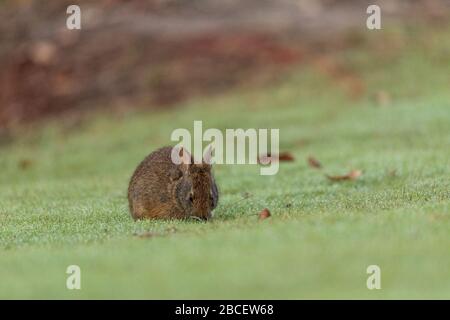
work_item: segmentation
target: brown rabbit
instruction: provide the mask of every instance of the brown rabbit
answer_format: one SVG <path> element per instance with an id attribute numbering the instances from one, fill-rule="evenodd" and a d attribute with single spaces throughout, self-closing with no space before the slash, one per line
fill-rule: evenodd
<path id="1" fill-rule="evenodd" d="M 181 163 L 176 165 L 171 159 L 172 147 L 163 147 L 153 152 L 144 159 L 136 169 L 129 184 L 128 197 L 131 215 L 135 220 L 147 218 L 188 218 L 193 216 L 205 220 L 212 218 L 212 211 L 218 204 L 218 190 L 211 169 L 210 161 L 211 157 L 211 148 L 206 152 L 202 163 L 195 164 L 191 155 L 183 148 L 178 148 L 173 152 L 178 152 Z"/>

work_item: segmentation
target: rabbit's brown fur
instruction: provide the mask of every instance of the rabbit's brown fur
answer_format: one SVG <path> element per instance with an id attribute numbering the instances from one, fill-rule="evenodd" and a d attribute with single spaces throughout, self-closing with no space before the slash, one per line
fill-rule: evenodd
<path id="1" fill-rule="evenodd" d="M 131 214 L 134 219 L 155 218 L 185 218 L 195 216 L 204 219 L 209 219 L 218 201 L 218 190 L 209 163 L 194 164 L 191 156 L 184 150 L 190 159 L 190 163 L 174 164 L 171 159 L 172 147 L 163 147 L 153 152 L 142 161 L 135 171 L 130 181 L 128 192 L 129 205 Z"/>

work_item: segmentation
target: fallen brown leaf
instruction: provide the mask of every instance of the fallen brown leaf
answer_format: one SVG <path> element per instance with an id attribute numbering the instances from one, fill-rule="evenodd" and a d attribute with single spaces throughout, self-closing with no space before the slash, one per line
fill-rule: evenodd
<path id="1" fill-rule="evenodd" d="M 259 220 L 263 220 L 269 218 L 271 215 L 269 209 L 266 208 L 262 210 L 258 215 Z"/>
<path id="2" fill-rule="evenodd" d="M 282 153 L 278 154 L 278 161 L 283 162 L 287 162 L 294 161 L 295 159 L 293 155 L 289 152 L 280 152 Z M 269 152 L 267 155 L 260 155 L 258 159 L 258 163 L 263 164 L 268 164 L 273 160 L 271 159 L 275 160 L 277 159 L 276 155 L 272 156 Z"/>
<path id="3" fill-rule="evenodd" d="M 21 170 L 25 170 L 31 167 L 33 163 L 32 162 L 30 159 L 23 159 L 19 161 L 18 165 Z"/>
<path id="4" fill-rule="evenodd" d="M 287 152 L 282 152 L 281 154 L 280 152 L 278 159 L 279 157 L 279 161 L 294 161 L 295 159 L 293 155 L 291 153 Z"/>
<path id="5" fill-rule="evenodd" d="M 308 159 L 308 163 L 310 167 L 319 169 L 322 168 L 322 164 L 315 158 L 311 156 L 309 156 Z"/>
<path id="6" fill-rule="evenodd" d="M 327 178 L 332 181 L 342 181 L 351 180 L 355 180 L 361 176 L 362 175 L 362 171 L 360 170 L 352 170 L 347 174 L 338 176 L 334 176 L 326 175 Z"/>

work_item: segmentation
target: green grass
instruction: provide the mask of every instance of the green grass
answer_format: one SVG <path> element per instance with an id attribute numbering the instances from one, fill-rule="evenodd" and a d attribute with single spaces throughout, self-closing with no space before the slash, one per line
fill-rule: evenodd
<path id="1" fill-rule="evenodd" d="M 36 132 L 26 134 L 13 144 L 0 148 L 0 298 L 289 298 L 450 298 L 450 31 L 420 31 L 405 29 L 373 34 L 361 48 L 333 55 L 336 62 L 347 67 L 360 77 L 366 89 L 359 99 L 350 98 L 343 84 L 308 65 L 296 69 L 288 79 L 263 90 L 246 89 L 221 97 L 198 99 L 172 111 L 153 113 L 131 113 L 120 117 L 100 115 L 76 130 L 69 131 L 56 123 L 50 123 Z M 168 144 L 172 129 L 183 127 L 191 129 L 195 119 L 204 120 L 204 127 L 229 128 L 280 128 L 280 149 L 293 152 L 296 162 L 282 164 L 276 176 L 260 176 L 258 166 L 216 166 L 215 174 L 222 193 L 215 219 L 209 223 L 177 221 L 132 221 L 128 212 L 126 194 L 128 180 L 137 163 L 153 149 Z M 81 266 L 82 290 L 66 290 L 66 267 L 72 264 Z M 354 182 L 330 183 L 323 173 L 339 174 L 360 168 L 365 174 Z M 382 273 L 382 290 L 368 290 L 366 268 L 373 264 L 379 265 Z M 380 107 L 372 97 L 379 89 L 388 92 L 392 100 L 388 106 Z M 305 160 L 312 154 L 324 164 L 322 171 L 309 168 Z M 256 214 L 264 207 L 270 208 L 273 217 L 258 222 Z M 160 236 L 145 238 L 134 235 L 152 231 Z M 18 165 L 25 160 L 31 164 L 25 170 Z M 252 196 L 241 201 L 245 192 Z"/>

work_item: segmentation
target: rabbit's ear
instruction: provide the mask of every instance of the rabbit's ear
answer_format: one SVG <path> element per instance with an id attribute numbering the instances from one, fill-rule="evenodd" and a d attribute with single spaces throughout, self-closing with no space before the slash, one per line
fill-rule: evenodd
<path id="1" fill-rule="evenodd" d="M 183 147 L 181 147 L 179 152 L 180 160 L 181 158 L 181 163 L 185 165 L 188 165 L 192 163 L 192 157 L 190 153 Z"/>
<path id="2" fill-rule="evenodd" d="M 212 154 L 213 150 L 211 145 L 210 144 L 208 148 L 205 152 L 203 156 L 203 159 L 204 163 L 211 165 L 212 163 Z"/>

